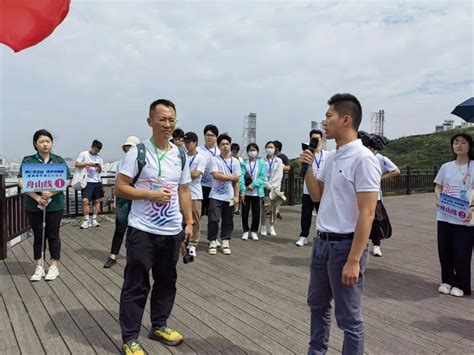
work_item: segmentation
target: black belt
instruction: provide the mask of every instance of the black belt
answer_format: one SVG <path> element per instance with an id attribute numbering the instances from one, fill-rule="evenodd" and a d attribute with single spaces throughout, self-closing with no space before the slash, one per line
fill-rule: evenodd
<path id="1" fill-rule="evenodd" d="M 318 235 L 321 240 L 328 241 L 338 241 L 349 240 L 353 239 L 354 235 L 354 233 L 340 234 L 337 233 L 321 232 L 318 231 Z"/>

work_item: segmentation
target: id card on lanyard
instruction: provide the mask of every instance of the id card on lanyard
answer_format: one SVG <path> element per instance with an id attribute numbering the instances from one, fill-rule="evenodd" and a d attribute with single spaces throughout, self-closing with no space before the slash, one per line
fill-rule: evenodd
<path id="1" fill-rule="evenodd" d="M 468 191 L 471 190 L 471 192 L 473 187 L 472 184 L 472 173 L 470 170 L 471 164 L 471 160 L 469 160 L 465 173 L 462 172 L 460 165 L 456 164 L 463 179 L 462 180 L 462 187 L 460 190 L 460 199 L 469 201 Z"/>
<path id="2" fill-rule="evenodd" d="M 153 182 L 151 186 L 151 191 L 155 191 L 161 188 L 166 188 L 166 183 L 161 179 L 162 175 L 162 170 L 161 163 L 168 153 L 169 148 L 167 145 L 167 148 L 160 154 L 158 153 L 158 149 L 153 139 L 150 139 L 151 142 L 154 148 L 157 160 L 158 174 L 157 179 L 160 181 L 156 182 Z"/>

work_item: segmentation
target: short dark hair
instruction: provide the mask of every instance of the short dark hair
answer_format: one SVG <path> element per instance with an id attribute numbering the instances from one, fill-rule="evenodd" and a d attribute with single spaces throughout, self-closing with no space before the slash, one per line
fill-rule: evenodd
<path id="1" fill-rule="evenodd" d="M 269 141 L 265 144 L 265 148 L 267 148 L 268 145 L 271 144 L 275 146 L 275 145 L 274 141 Z"/>
<path id="2" fill-rule="evenodd" d="M 280 153 L 282 150 L 282 143 L 280 141 L 276 140 L 274 140 L 273 143 L 277 151 L 278 150 Z"/>
<path id="3" fill-rule="evenodd" d="M 232 143 L 231 146 L 231 152 L 232 150 L 236 150 L 240 151 L 240 145 L 237 143 Z"/>
<path id="4" fill-rule="evenodd" d="M 99 149 L 100 150 L 101 150 L 103 145 L 102 146 L 102 142 L 98 141 L 100 140 L 94 139 L 92 142 L 91 147 L 94 147 Z"/>
<path id="5" fill-rule="evenodd" d="M 360 124 L 362 120 L 362 110 L 361 105 L 358 99 L 354 95 L 347 93 L 339 93 L 334 95 L 328 100 L 327 104 L 334 107 L 334 109 L 340 116 L 349 115 L 352 117 L 353 127 L 356 131 L 359 129 Z"/>
<path id="6" fill-rule="evenodd" d="M 172 101 L 165 99 L 159 99 L 154 101 L 150 104 L 149 112 L 149 116 L 152 117 L 155 112 L 156 106 L 161 104 L 162 105 L 172 108 L 176 115 L 176 110 L 175 105 Z"/>
<path id="7" fill-rule="evenodd" d="M 173 139 L 176 138 L 184 138 L 185 134 L 183 130 L 181 128 L 177 128 L 173 131 L 172 135 Z"/>
<path id="8" fill-rule="evenodd" d="M 313 134 L 317 134 L 321 136 L 319 137 L 323 137 L 323 134 L 321 130 L 316 129 L 312 129 L 309 134 L 310 139 L 311 138 Z"/>
<path id="9" fill-rule="evenodd" d="M 474 160 L 474 152 L 473 141 L 472 137 L 468 134 L 463 132 L 455 134 L 451 137 L 450 144 L 452 152 L 454 155 L 454 159 L 458 158 L 456 152 L 455 154 L 453 148 L 453 144 L 455 139 L 461 137 L 465 139 L 468 143 L 469 147 L 468 156 L 470 160 Z"/>
<path id="10" fill-rule="evenodd" d="M 35 132 L 33 136 L 33 146 L 36 151 L 37 151 L 35 144 L 38 140 L 40 136 L 46 136 L 51 139 L 51 142 L 53 142 L 53 137 L 51 133 L 45 129 L 40 129 Z"/>
<path id="11" fill-rule="evenodd" d="M 206 133 L 206 132 L 210 131 L 217 137 L 219 135 L 219 131 L 217 127 L 216 126 L 212 124 L 207 124 L 209 125 L 206 125 L 203 131 L 204 136 Z"/>
<path id="12" fill-rule="evenodd" d="M 255 143 L 249 143 L 247 146 L 246 151 L 249 152 L 250 148 L 254 148 L 258 151 L 256 152 L 259 152 L 259 148 L 257 144 Z"/>
<path id="13" fill-rule="evenodd" d="M 223 133 L 222 134 L 218 136 L 217 140 L 217 144 L 220 145 L 220 143 L 223 141 L 221 140 L 226 140 L 230 143 L 232 143 L 232 140 L 230 136 L 225 132 Z"/>

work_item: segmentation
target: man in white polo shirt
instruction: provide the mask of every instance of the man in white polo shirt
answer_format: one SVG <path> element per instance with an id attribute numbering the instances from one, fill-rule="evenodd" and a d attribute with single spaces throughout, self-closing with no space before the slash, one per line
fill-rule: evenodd
<path id="1" fill-rule="evenodd" d="M 361 309 L 364 281 L 364 273 L 368 260 L 367 244 L 373 221 L 381 175 L 380 166 L 371 151 L 364 147 L 356 135 L 362 118 L 362 108 L 357 98 L 350 94 L 335 94 L 328 102 L 329 107 L 326 113 L 325 127 L 327 138 L 336 140 L 336 152 L 327 159 L 324 169 L 316 180 L 309 168 L 305 178 L 307 187 L 313 201 L 321 201 L 317 221 L 318 234 L 314 240 L 310 271 L 310 280 L 308 294 L 308 302 L 311 312 L 311 333 L 308 354 L 326 354 L 328 347 L 331 317 L 331 300 L 335 302 L 335 315 L 338 327 L 344 331 L 344 340 L 342 354 L 364 354 L 364 328 Z M 314 154 L 309 149 L 300 154 L 299 163 L 313 164 Z"/>

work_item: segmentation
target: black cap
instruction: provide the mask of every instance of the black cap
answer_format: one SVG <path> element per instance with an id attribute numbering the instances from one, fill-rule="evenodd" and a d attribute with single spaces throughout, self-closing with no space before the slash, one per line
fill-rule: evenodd
<path id="1" fill-rule="evenodd" d="M 187 132 L 186 134 L 185 132 L 184 139 L 186 141 L 198 141 L 198 135 L 197 137 L 196 133 L 192 132 Z"/>

